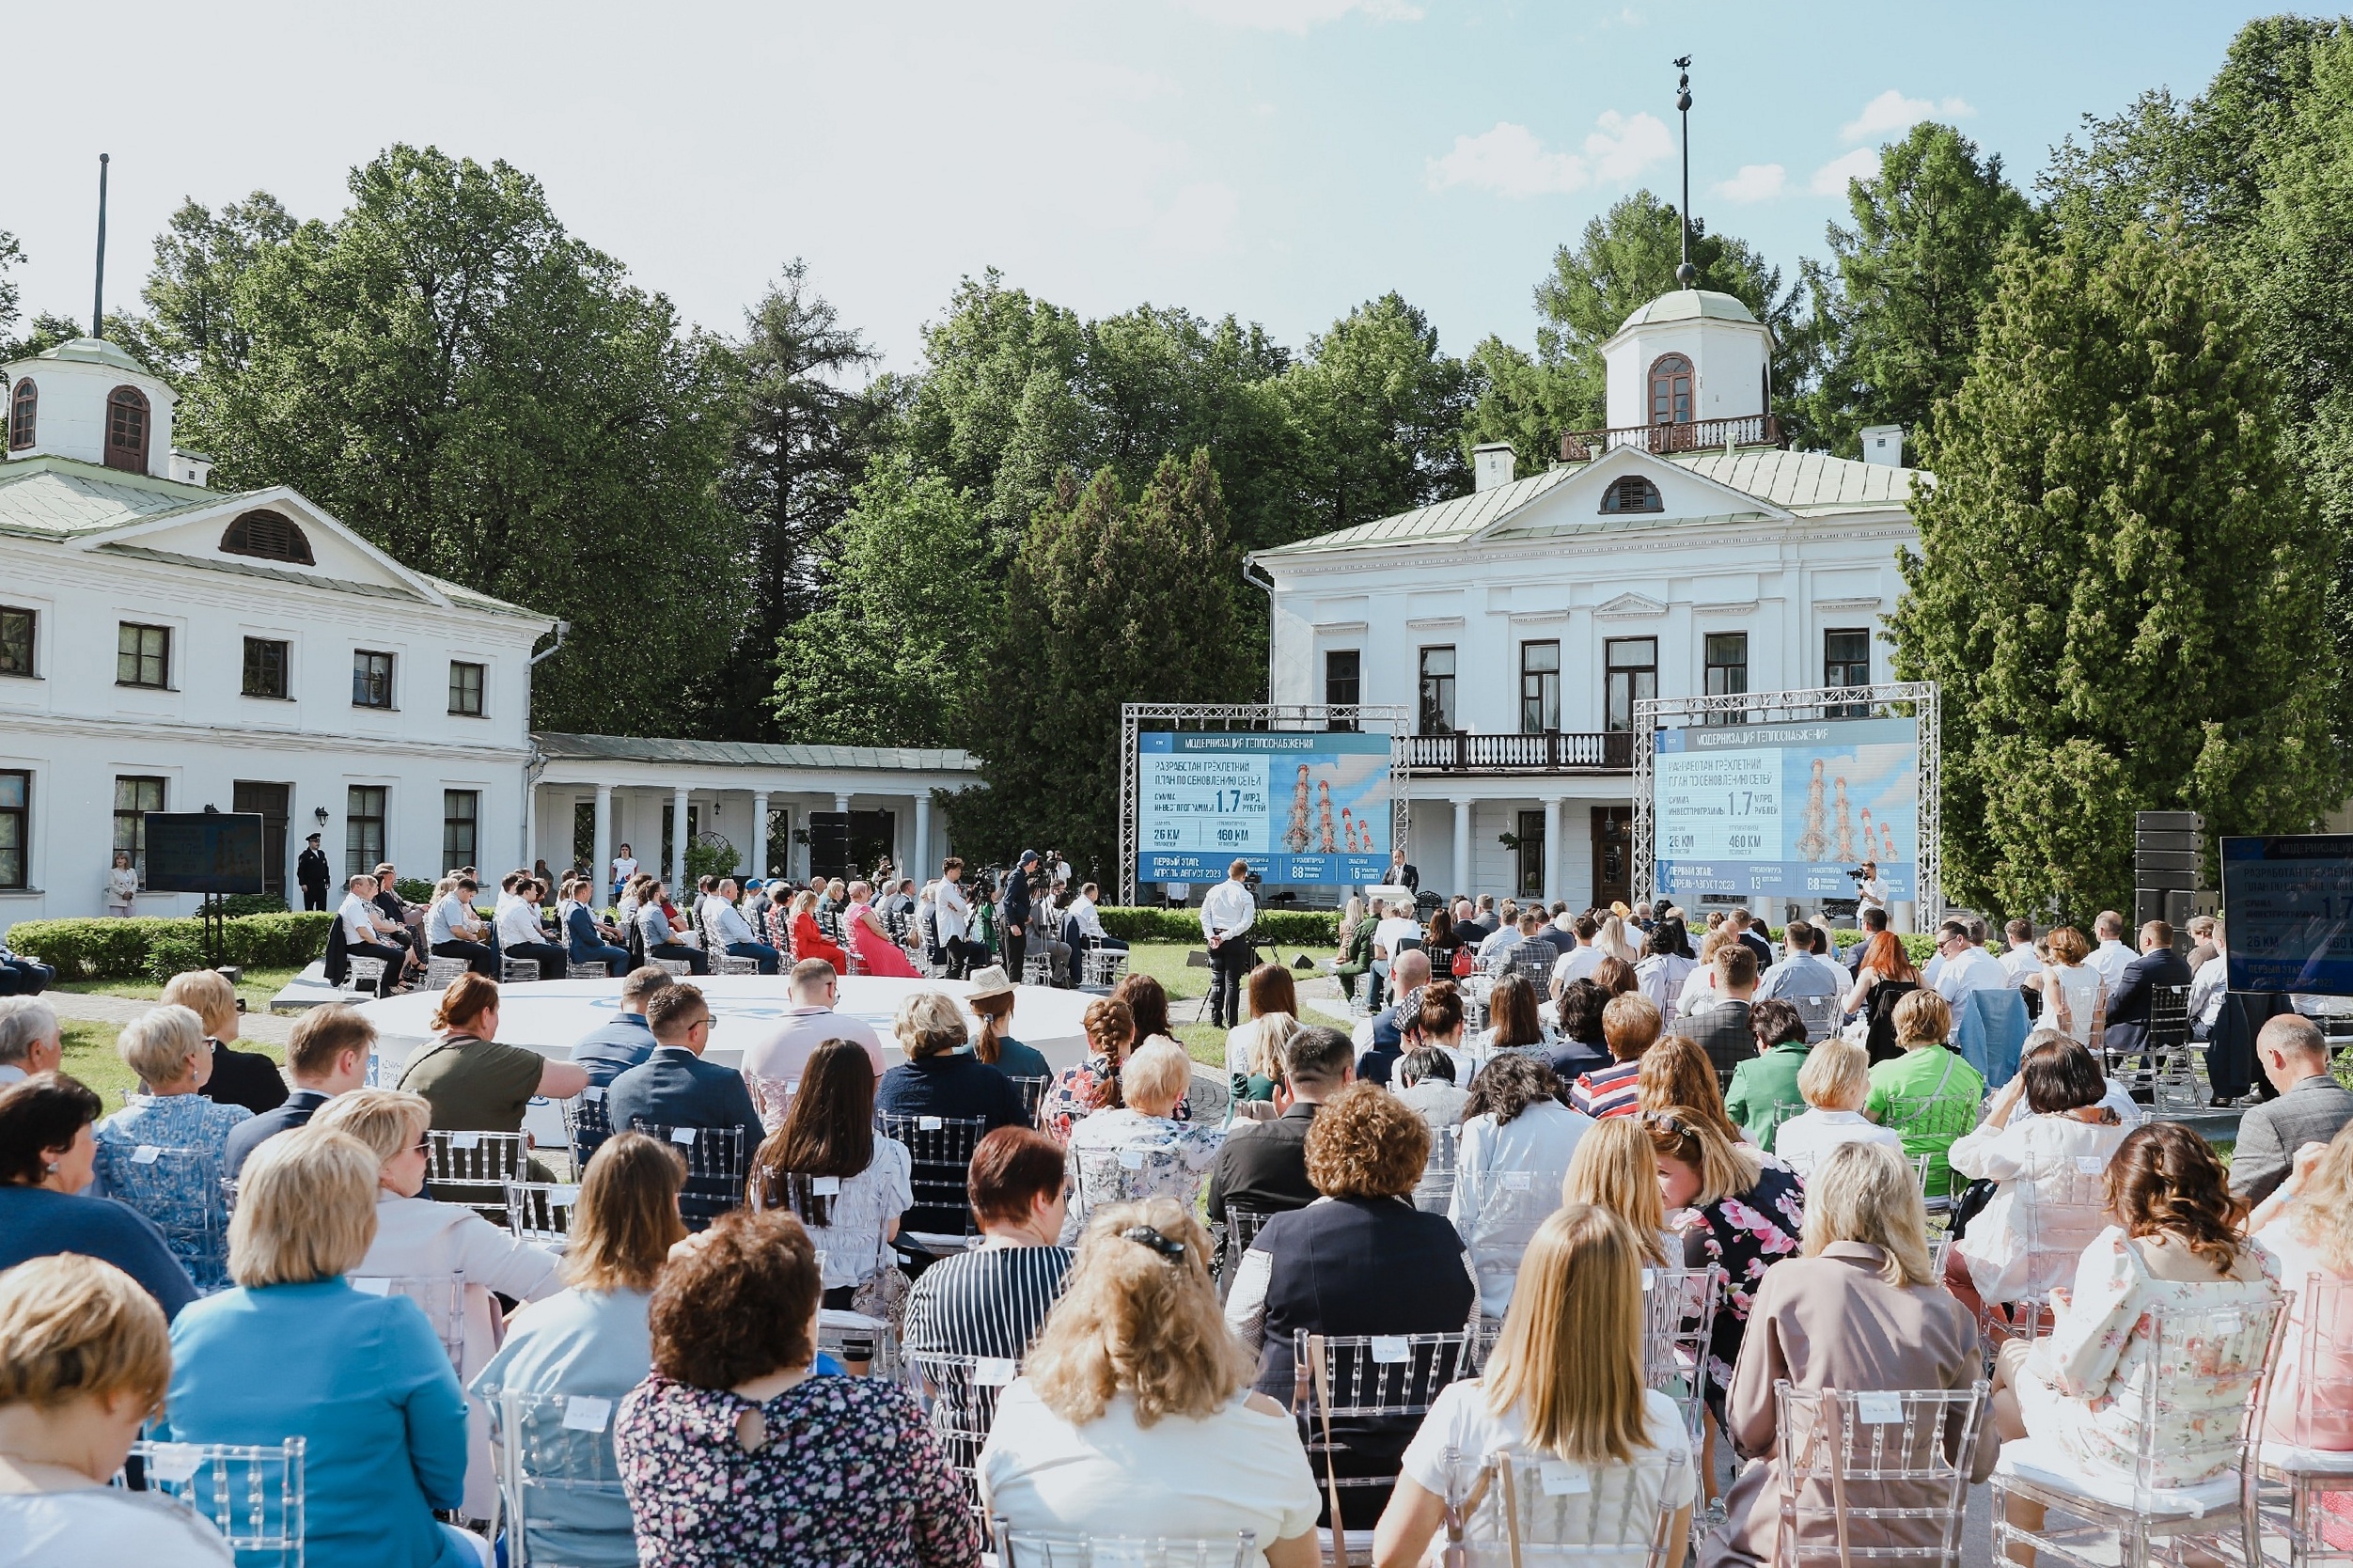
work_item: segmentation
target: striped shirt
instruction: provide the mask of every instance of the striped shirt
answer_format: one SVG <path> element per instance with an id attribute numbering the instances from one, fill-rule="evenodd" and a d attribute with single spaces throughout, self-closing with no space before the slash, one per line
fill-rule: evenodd
<path id="1" fill-rule="evenodd" d="M 1639 1110 L 1639 1060 L 1616 1064 L 1610 1068 L 1588 1074 L 1577 1079 L 1572 1089 L 1571 1101 L 1573 1108 L 1595 1118 L 1636 1114 Z"/>
<path id="2" fill-rule="evenodd" d="M 1062 1289 L 1074 1254 L 1067 1247 L 1022 1247 L 980 1248 L 941 1261 L 917 1278 L 905 1308 L 904 1342 L 908 1352 L 1019 1359 L 1024 1356 Z"/>

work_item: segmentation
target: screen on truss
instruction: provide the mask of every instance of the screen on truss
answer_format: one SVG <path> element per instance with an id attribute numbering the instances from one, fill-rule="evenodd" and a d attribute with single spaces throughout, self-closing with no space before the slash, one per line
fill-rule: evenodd
<path id="1" fill-rule="evenodd" d="M 2230 991 L 2287 992 L 2339 996 L 2353 996 L 2353 835 L 2307 835 L 2269 837 L 2223 837 L 2220 841 L 2223 907 L 2227 913 L 2227 977 Z"/>
<path id="2" fill-rule="evenodd" d="M 261 893 L 264 889 L 262 817 L 256 813 L 145 813 L 145 886 L 149 891 L 219 894 Z"/>
<path id="3" fill-rule="evenodd" d="M 1890 902 L 1917 898 L 1920 758 L 1915 719 L 1889 718 L 1660 729 L 1654 733 L 1653 828 L 1657 887 L 1670 898 L 1694 899 L 1709 895 L 1806 900 L 1852 899 L 1859 885 L 1846 873 L 1872 859 Z"/>
<path id="4" fill-rule="evenodd" d="M 1266 883 L 1339 886 L 1385 881 L 1390 860 L 1390 738 L 1380 733 L 1141 732 L 1138 743 L 1137 879 L 1201 885 L 1224 879 L 1232 859 L 1243 857 Z"/>

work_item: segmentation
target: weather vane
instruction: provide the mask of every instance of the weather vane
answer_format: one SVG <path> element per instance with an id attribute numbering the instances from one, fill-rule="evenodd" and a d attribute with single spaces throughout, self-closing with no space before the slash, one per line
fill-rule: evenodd
<path id="1" fill-rule="evenodd" d="M 1678 286 L 1686 290 L 1695 288 L 1698 273 L 1690 259 L 1691 227 L 1689 210 L 1689 156 L 1688 114 L 1693 102 L 1689 87 L 1688 69 L 1691 63 L 1691 55 L 1678 56 L 1672 63 L 1679 69 L 1676 106 L 1681 118 L 1682 148 L 1681 259 L 1675 274 Z"/>

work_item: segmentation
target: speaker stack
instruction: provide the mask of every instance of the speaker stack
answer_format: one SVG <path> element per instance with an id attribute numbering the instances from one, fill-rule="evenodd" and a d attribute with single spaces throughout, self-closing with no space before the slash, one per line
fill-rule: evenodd
<path id="1" fill-rule="evenodd" d="M 2143 811 L 2136 813 L 2135 876 L 2135 927 L 2161 918 L 2173 928 L 2176 950 L 2188 952 L 2186 926 L 2193 916 L 2217 910 L 2220 896 L 2203 883 L 2201 866 L 2205 851 L 2204 820 L 2198 813 L 2186 811 Z"/>

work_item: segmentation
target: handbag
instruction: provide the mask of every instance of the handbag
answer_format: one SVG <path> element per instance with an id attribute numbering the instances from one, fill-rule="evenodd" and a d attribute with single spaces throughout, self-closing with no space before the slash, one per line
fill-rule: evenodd
<path id="1" fill-rule="evenodd" d="M 1476 953 L 1467 943 L 1456 949 L 1451 967 L 1453 975 L 1458 978 L 1466 978 L 1475 973 L 1477 965 Z"/>
<path id="2" fill-rule="evenodd" d="M 1998 1184 L 1994 1180 L 1982 1178 L 1970 1181 L 1963 1190 L 1953 1198 L 1949 1211 L 1949 1236 L 1956 1241 L 1962 1237 L 1969 1221 L 1984 1209 L 1998 1190 Z"/>

